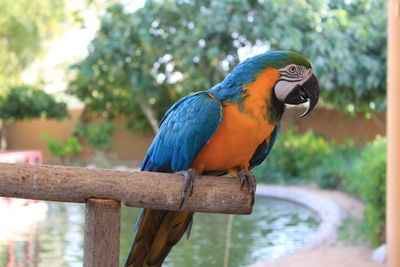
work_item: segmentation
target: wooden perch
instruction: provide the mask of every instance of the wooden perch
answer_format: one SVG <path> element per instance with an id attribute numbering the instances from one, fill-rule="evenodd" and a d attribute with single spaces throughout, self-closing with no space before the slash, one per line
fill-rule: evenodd
<path id="1" fill-rule="evenodd" d="M 44 165 L 34 166 L 33 165 L 0 163 L 0 196 L 55 201 L 83 203 L 90 198 L 99 199 L 104 199 L 120 201 L 128 206 L 169 210 L 178 210 L 181 197 L 181 192 L 183 177 L 179 175 L 173 174 L 146 172 L 133 172 L 99 169 L 91 169 L 72 167 Z M 241 191 L 238 179 L 226 177 L 202 176 L 195 181 L 195 188 L 192 196 L 186 201 L 181 210 L 188 211 L 236 214 L 250 214 L 252 210 L 250 195 L 246 187 Z"/>

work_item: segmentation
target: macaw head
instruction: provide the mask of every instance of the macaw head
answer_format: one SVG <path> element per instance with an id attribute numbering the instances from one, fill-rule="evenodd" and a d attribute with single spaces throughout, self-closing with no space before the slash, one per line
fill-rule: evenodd
<path id="1" fill-rule="evenodd" d="M 318 81 L 312 70 L 310 62 L 306 58 L 299 54 L 293 52 L 279 51 L 271 52 L 275 58 L 277 57 L 275 65 L 279 72 L 279 79 L 275 84 L 273 89 L 276 97 L 279 101 L 285 104 L 298 105 L 308 101 L 308 109 L 299 117 L 302 117 L 310 113 L 317 104 L 319 96 L 319 86 Z"/>
<path id="2" fill-rule="evenodd" d="M 266 94 L 273 95 L 280 103 L 285 104 L 297 105 L 309 101 L 308 109 L 299 117 L 302 117 L 310 113 L 317 104 L 319 96 L 319 84 L 313 72 L 310 62 L 304 57 L 297 53 L 286 51 L 269 51 L 249 58 L 237 65 L 225 79 L 222 83 L 217 85 L 209 90 L 219 98 L 231 101 L 239 102 L 246 96 L 248 92 L 259 87 L 253 85 L 259 81 L 262 81 L 261 85 L 262 89 Z"/>

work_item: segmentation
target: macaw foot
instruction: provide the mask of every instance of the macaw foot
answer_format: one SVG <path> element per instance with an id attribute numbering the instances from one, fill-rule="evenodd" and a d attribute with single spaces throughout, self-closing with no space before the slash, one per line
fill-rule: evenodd
<path id="1" fill-rule="evenodd" d="M 191 169 L 190 167 L 190 169 L 182 171 L 177 172 L 177 174 L 184 176 L 184 181 L 182 189 L 182 198 L 180 204 L 179 209 L 181 209 L 186 199 L 192 195 L 194 189 L 194 185 L 196 177 L 198 176 L 194 169 Z"/>
<path id="2" fill-rule="evenodd" d="M 254 174 L 250 171 L 246 170 L 242 170 L 238 173 L 238 177 L 240 180 L 241 185 L 240 190 L 242 190 L 245 183 L 246 181 L 247 183 L 247 185 L 252 198 L 252 206 L 254 203 L 256 187 L 256 178 Z"/>

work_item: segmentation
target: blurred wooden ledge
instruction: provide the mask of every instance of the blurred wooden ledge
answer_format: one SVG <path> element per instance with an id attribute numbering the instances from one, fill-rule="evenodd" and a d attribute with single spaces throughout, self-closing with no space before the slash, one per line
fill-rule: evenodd
<path id="1" fill-rule="evenodd" d="M 0 163 L 0 196 L 41 200 L 84 203 L 90 198 L 120 201 L 127 206 L 169 210 L 178 210 L 181 198 L 181 191 L 183 180 L 182 176 L 174 174 L 147 172 L 134 172 L 100 169 L 93 169 L 48 165 L 33 165 Z M 251 197 L 247 189 L 240 190 L 240 184 L 238 179 L 226 177 L 203 176 L 195 180 L 195 188 L 192 196 L 187 199 L 180 210 L 184 211 L 235 214 L 250 214 L 252 210 Z"/>

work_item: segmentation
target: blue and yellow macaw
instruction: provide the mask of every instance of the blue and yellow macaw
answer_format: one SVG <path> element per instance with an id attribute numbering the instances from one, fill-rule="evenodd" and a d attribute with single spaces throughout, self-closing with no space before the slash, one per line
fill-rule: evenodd
<path id="1" fill-rule="evenodd" d="M 281 120 L 286 104 L 298 105 L 309 101 L 308 107 L 302 116 L 309 114 L 317 103 L 319 95 L 319 85 L 308 60 L 300 54 L 284 51 L 272 51 L 252 57 L 237 65 L 223 81 L 206 91 L 199 92 L 186 96 L 173 105 L 166 113 L 161 122 L 160 128 L 142 164 L 141 171 L 164 172 L 178 172 L 185 177 L 182 192 L 181 206 L 193 190 L 193 179 L 200 174 L 217 175 L 229 174 L 239 178 L 242 186 L 246 182 L 254 200 L 256 181 L 250 169 L 260 164 L 268 155 L 278 134 Z M 191 212 L 144 209 L 136 225 L 136 236 L 126 263 L 126 267 L 141 267 L 160 266 L 171 249 L 180 239 L 185 232 L 190 233 L 193 216 Z"/>

